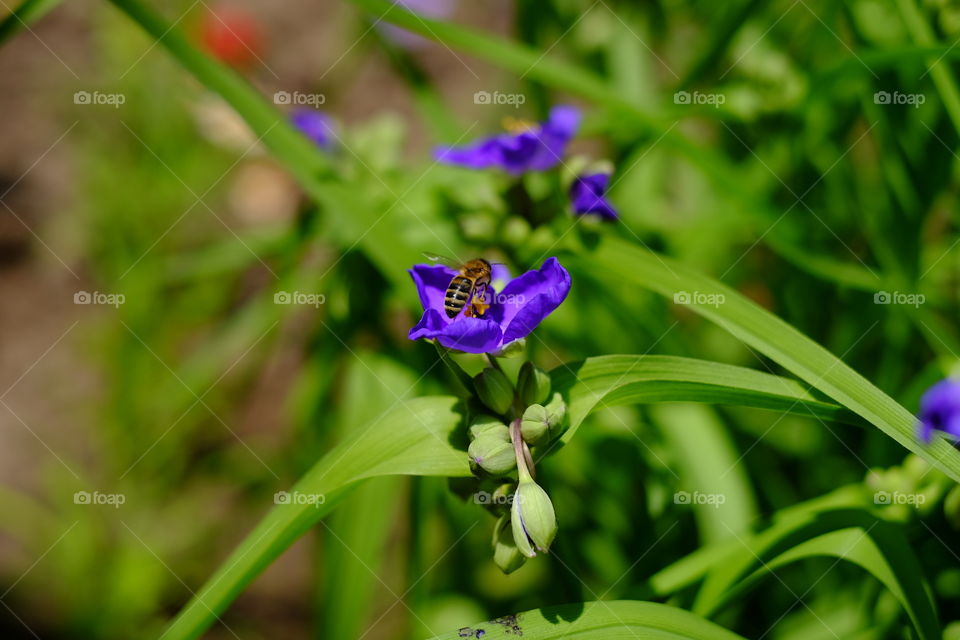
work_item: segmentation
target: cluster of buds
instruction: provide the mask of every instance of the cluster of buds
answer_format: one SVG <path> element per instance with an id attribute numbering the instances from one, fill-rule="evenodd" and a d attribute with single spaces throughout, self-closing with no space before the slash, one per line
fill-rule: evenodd
<path id="1" fill-rule="evenodd" d="M 506 574 L 514 571 L 539 552 L 547 552 L 557 532 L 557 521 L 551 500 L 542 487 L 535 482 L 534 451 L 546 451 L 561 433 L 566 407 L 559 392 L 550 397 L 550 378 L 545 372 L 528 362 L 521 367 L 515 387 L 499 367 L 488 367 L 474 378 L 477 397 L 497 417 L 484 414 L 473 419 L 469 432 L 471 442 L 468 451 L 472 467 L 484 485 L 492 489 L 482 504 L 498 517 L 492 540 L 495 562 Z"/>

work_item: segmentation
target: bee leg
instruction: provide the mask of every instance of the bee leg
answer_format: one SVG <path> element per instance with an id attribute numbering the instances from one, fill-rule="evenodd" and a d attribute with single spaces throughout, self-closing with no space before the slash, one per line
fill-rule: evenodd
<path id="1" fill-rule="evenodd" d="M 485 301 L 486 286 L 484 284 L 482 289 L 478 289 L 478 291 L 471 303 L 469 311 L 474 312 L 478 316 L 483 316 L 490 306 Z M 473 313 L 470 313 L 471 317 L 474 317 Z"/>

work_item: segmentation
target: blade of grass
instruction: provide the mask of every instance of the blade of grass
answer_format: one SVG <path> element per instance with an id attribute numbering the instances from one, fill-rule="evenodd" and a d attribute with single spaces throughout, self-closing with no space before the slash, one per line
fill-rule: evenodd
<path id="1" fill-rule="evenodd" d="M 860 421 L 857 417 L 831 401 L 810 391 L 797 381 L 737 366 L 688 358 L 653 355 L 612 355 L 596 357 L 558 367 L 551 372 L 553 388 L 566 398 L 571 425 L 561 439 L 565 443 L 571 440 L 587 415 L 599 407 L 649 402 L 692 401 L 721 404 L 732 404 L 812 415 L 831 420 Z"/>
<path id="2" fill-rule="evenodd" d="M 62 0 L 25 0 L 0 21 L 0 45 L 4 44 L 7 40 L 43 17 L 59 4 Z"/>
<path id="3" fill-rule="evenodd" d="M 856 413 L 908 449 L 921 456 L 955 480 L 960 480 L 960 453 L 942 438 L 928 445 L 921 444 L 917 436 L 917 420 L 911 413 L 832 354 L 781 319 L 719 282 L 696 272 L 681 264 L 608 234 L 596 243 L 591 250 L 568 259 L 569 267 L 636 284 L 672 299 L 682 292 L 699 294 L 687 306 L 793 373 L 837 402 Z M 864 333 L 870 332 L 871 327 L 863 327 Z M 710 302 L 722 299 L 719 305 Z"/>
<path id="4" fill-rule="evenodd" d="M 643 638 L 653 640 L 675 640 L 679 638 L 693 640 L 742 640 L 740 636 L 682 609 L 655 603 L 635 601 L 596 601 L 549 607 L 524 612 L 469 626 L 438 636 L 432 640 L 454 640 L 465 637 L 482 637 L 486 640 L 511 639 L 520 636 L 530 640 L 547 640 L 576 637 L 586 640 L 625 640 L 633 638 Z"/>
<path id="5" fill-rule="evenodd" d="M 401 403 L 326 455 L 294 485 L 289 494 L 322 495 L 326 498 L 322 505 L 299 504 L 293 500 L 279 504 L 270 511 L 175 618 L 162 636 L 166 640 L 180 640 L 199 637 L 240 593 L 247 584 L 298 538 L 328 513 L 353 485 L 366 478 L 390 475 L 431 475 L 451 477 L 470 476 L 466 454 L 455 449 L 448 443 L 452 433 L 462 418 L 454 409 L 457 399 L 449 397 L 423 397 Z"/>

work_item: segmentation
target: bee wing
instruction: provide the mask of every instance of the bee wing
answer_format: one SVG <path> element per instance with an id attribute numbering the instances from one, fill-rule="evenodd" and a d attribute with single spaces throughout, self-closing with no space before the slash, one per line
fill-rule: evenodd
<path id="1" fill-rule="evenodd" d="M 423 252 L 423 255 L 430 261 L 439 263 L 454 268 L 460 268 L 463 262 L 441 255 L 428 252 Z"/>

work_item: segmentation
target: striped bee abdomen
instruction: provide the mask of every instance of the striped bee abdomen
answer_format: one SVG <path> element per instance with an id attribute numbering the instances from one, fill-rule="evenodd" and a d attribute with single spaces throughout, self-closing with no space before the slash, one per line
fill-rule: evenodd
<path id="1" fill-rule="evenodd" d="M 458 275 L 452 279 L 445 293 L 444 306 L 446 314 L 449 318 L 453 318 L 462 310 L 469 300 L 475 283 L 472 279 L 462 275 Z"/>

